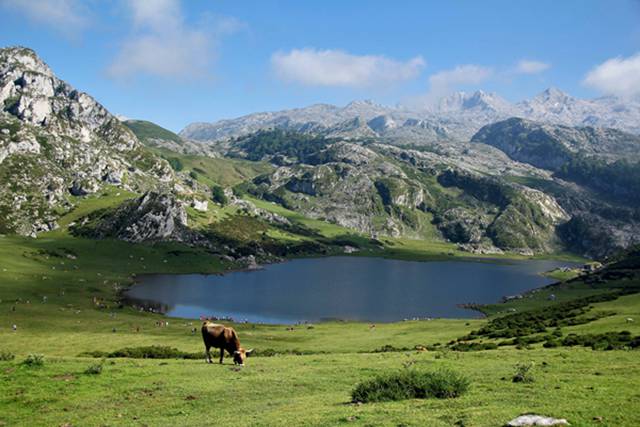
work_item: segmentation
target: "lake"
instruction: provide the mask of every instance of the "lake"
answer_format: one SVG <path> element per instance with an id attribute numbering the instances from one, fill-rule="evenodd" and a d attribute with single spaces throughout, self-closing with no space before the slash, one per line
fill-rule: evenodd
<path id="1" fill-rule="evenodd" d="M 468 318 L 477 317 L 478 313 L 456 306 L 465 303 L 496 303 L 504 296 L 517 294 L 552 283 L 550 279 L 539 274 L 561 266 L 576 265 L 571 263 L 547 260 L 495 262 L 444 261 L 440 262 L 417 262 L 365 257 L 328 257 L 324 258 L 301 259 L 266 266 L 259 270 L 234 272 L 223 275 L 147 275 L 138 277 L 138 282 L 126 293 L 130 299 L 162 307 L 162 311 L 171 316 L 197 319 L 202 316 L 230 317 L 237 321 L 289 324 L 304 321 L 314 322 L 333 319 L 386 322 L 418 317 Z"/>

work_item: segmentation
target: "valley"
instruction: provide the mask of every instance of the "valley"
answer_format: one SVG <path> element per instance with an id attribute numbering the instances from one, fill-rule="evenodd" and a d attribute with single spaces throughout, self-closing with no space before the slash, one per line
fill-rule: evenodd
<path id="1" fill-rule="evenodd" d="M 638 104 L 618 99 L 581 100 L 552 89 L 515 105 L 483 92 L 453 95 L 426 112 L 356 100 L 343 108 L 322 104 L 282 112 L 262 113 L 211 123 L 194 123 L 177 134 L 148 121 L 118 118 L 89 95 L 62 81 L 30 48 L 0 48 L 0 410 L 0 425 L 308 425 L 373 425 L 494 426 L 531 411 L 569 419 L 572 425 L 637 425 L 640 329 L 640 240 Z M 271 283 L 279 284 L 278 267 L 294 266 L 320 257 L 326 271 L 350 271 L 336 259 L 363 265 L 361 282 L 352 295 L 334 287 L 348 317 L 350 306 L 374 294 L 379 300 L 410 306 L 419 320 L 398 321 L 400 314 L 376 313 L 374 303 L 356 321 L 291 318 L 271 314 L 255 322 L 224 322 L 236 329 L 244 347 L 256 350 L 245 366 L 206 364 L 196 311 L 163 317 L 159 306 L 134 304 L 124 296 L 140 275 L 241 274 L 265 265 L 276 272 Z M 452 369 L 470 379 L 469 393 L 454 399 L 413 399 L 375 403 L 351 402 L 351 392 L 357 384 L 382 372 L 430 371 Z M 427 308 L 432 293 L 397 301 L 384 294 L 402 291 L 408 276 L 384 277 L 394 267 L 402 271 L 415 267 L 414 284 L 421 292 L 429 270 L 445 264 L 467 278 L 445 276 L 435 283 L 455 296 L 464 287 L 472 296 L 480 284 L 490 290 L 484 298 L 455 301 L 474 311 L 465 319 L 439 310 L 454 299 Z M 491 276 L 504 265 L 586 266 L 582 271 L 554 270 L 548 276 Z M 206 307 L 198 299 L 215 300 L 215 292 L 196 290 L 193 306 Z M 531 383 L 512 380 L 527 365 L 536 379 Z M 305 286 L 310 271 L 293 279 L 289 286 Z M 300 296 L 308 301 L 322 294 L 322 282 L 311 293 Z M 376 294 L 366 287 L 377 282 L 382 290 Z M 227 293 L 242 300 L 241 288 Z"/>

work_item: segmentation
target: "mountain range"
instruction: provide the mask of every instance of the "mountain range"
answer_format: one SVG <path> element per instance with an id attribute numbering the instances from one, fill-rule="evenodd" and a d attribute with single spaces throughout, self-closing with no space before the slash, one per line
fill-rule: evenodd
<path id="1" fill-rule="evenodd" d="M 273 128 L 347 138 L 358 138 L 365 137 L 382 138 L 396 144 L 421 144 L 439 141 L 467 141 L 483 126 L 513 116 L 553 124 L 576 126 L 608 127 L 636 134 L 640 133 L 640 101 L 611 97 L 605 97 L 592 100 L 586 100 L 575 98 L 555 88 L 550 88 L 531 99 L 512 104 L 496 94 L 479 91 L 472 93 L 458 92 L 441 99 L 435 104 L 419 109 L 404 107 L 388 107 L 369 101 L 354 101 L 343 107 L 324 104 L 317 104 L 304 108 L 251 114 L 234 119 L 222 120 L 212 123 L 191 123 L 179 133 L 184 139 L 205 142 L 217 141 L 245 135 L 261 129 Z"/>
<path id="2" fill-rule="evenodd" d="M 342 108 L 323 104 L 281 112 L 259 113 L 211 124 L 191 124 L 178 135 L 149 122 L 115 117 L 87 93 L 79 92 L 58 77 L 31 49 L 8 48 L 0 50 L 0 232 L 35 236 L 60 227 L 60 218 L 75 218 L 62 224 L 78 236 L 144 241 L 173 240 L 204 247 L 226 259 L 268 261 L 284 255 L 329 253 L 343 247 L 390 248 L 402 239 L 443 244 L 461 251 L 489 254 L 507 251 L 528 255 L 569 251 L 592 257 L 604 257 L 640 241 L 640 138 L 638 134 L 638 103 L 607 98 L 588 101 L 575 99 L 552 88 L 531 100 L 513 105 L 491 93 L 455 94 L 422 111 L 385 107 L 369 101 L 355 101 Z M 76 208 L 90 198 L 104 208 L 82 214 Z M 317 231 L 330 228 L 330 237 Z"/>

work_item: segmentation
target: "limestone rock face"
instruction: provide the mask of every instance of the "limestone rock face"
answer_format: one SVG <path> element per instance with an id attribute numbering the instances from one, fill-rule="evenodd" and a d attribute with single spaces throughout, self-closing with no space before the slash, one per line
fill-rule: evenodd
<path id="1" fill-rule="evenodd" d="M 148 192 L 139 198 L 126 202 L 111 212 L 102 212 L 93 217 L 88 217 L 85 223 L 72 229 L 75 234 L 99 238 L 116 238 L 131 242 L 154 241 L 178 241 L 188 243 L 195 243 L 203 239 L 187 228 L 187 216 L 184 205 L 170 193 Z"/>
<path id="2" fill-rule="evenodd" d="M 555 171 L 571 160 L 576 154 L 594 156 L 610 160 L 615 160 L 623 158 L 633 158 L 640 159 L 640 137 L 614 129 L 587 127 L 574 127 L 536 122 L 518 118 L 510 119 L 485 126 L 472 138 L 472 142 L 491 145 L 503 151 L 512 159 L 538 167 Z"/>
<path id="3" fill-rule="evenodd" d="M 73 206 L 74 198 L 97 192 L 106 185 L 118 186 L 128 190 L 144 191 L 158 185 L 170 185 L 174 174 L 166 162 L 147 152 L 132 132 L 89 95 L 78 91 L 57 77 L 49 67 L 30 49 L 15 47 L 0 49 L 0 212 L 6 213 L 0 220 L 0 232 L 13 232 L 29 235 L 48 229 L 40 224 L 55 224 L 56 216 Z M 14 197 L 23 201 L 16 205 Z"/>

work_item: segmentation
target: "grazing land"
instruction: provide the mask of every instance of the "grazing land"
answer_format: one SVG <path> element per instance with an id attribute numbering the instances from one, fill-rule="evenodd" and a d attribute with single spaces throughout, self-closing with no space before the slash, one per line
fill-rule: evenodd
<path id="1" fill-rule="evenodd" d="M 526 411 L 567 418 L 575 425 L 596 425 L 595 417 L 603 417 L 597 425 L 637 425 L 640 421 L 636 384 L 640 374 L 637 350 L 594 350 L 585 346 L 544 348 L 543 342 L 478 351 L 455 351 L 447 344 L 487 325 L 487 320 L 439 320 L 376 324 L 334 322 L 297 326 L 288 331 L 286 326 L 235 324 L 244 348 L 255 348 L 258 356 L 249 359 L 246 366 L 240 369 L 230 363 L 208 365 L 201 359 L 92 358 L 86 352 L 112 352 L 126 347 L 167 346 L 189 353 L 203 353 L 198 321 L 167 318 L 119 304 L 119 291 L 130 283 L 132 275 L 143 273 L 223 272 L 228 266 L 206 251 L 168 243 L 148 245 L 107 240 L 97 241 L 69 236 L 62 229 L 36 239 L 4 236 L 0 238 L 0 326 L 0 352 L 15 355 L 14 359 L 0 362 L 0 421 L 6 425 L 30 423 L 41 425 L 197 425 L 209 424 L 226 425 L 455 425 L 496 426 Z M 455 399 L 409 400 L 351 405 L 351 392 L 357 384 L 381 373 L 412 369 L 427 371 L 450 368 L 470 379 L 469 392 Z M 606 313 L 590 322 L 560 327 L 562 336 L 628 331 L 633 336 L 640 335 L 640 318 L 640 294 L 632 294 L 590 305 L 589 314 Z M 511 310 L 523 311 L 549 305 L 546 295 L 553 291 L 557 304 L 608 291 L 609 286 L 594 287 L 579 280 L 551 289 L 546 289 L 519 300 L 486 308 L 498 318 Z M 517 364 L 533 362 L 533 383 L 513 383 Z M 29 354 L 44 354 L 42 367 L 22 363 Z M 490 343 L 505 340 L 479 337 L 476 342 Z M 637 278 L 626 279 L 625 286 L 637 286 Z M 97 363 L 102 367 L 100 374 L 92 373 Z"/>

